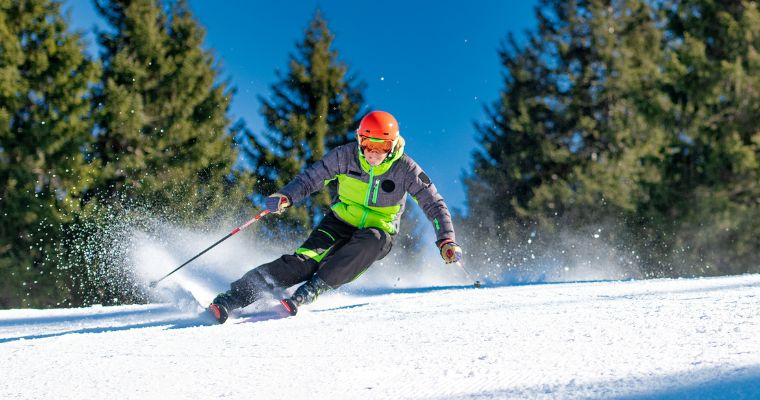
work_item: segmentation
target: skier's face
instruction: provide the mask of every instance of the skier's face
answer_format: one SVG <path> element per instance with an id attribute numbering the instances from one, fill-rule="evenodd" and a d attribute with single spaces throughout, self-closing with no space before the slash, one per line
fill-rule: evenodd
<path id="1" fill-rule="evenodd" d="M 387 152 L 383 152 L 366 148 L 364 148 L 363 153 L 366 160 L 371 166 L 376 166 L 380 164 L 384 161 L 388 154 Z"/>

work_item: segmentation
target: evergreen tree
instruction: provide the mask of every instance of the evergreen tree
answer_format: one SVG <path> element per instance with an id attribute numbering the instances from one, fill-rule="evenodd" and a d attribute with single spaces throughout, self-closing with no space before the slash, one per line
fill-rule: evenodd
<path id="1" fill-rule="evenodd" d="M 668 59 L 664 66 L 663 89 L 671 101 L 661 111 L 663 124 L 672 132 L 662 166 L 665 181 L 651 191 L 653 202 L 645 211 L 657 217 L 651 241 L 667 245 L 657 255 L 666 260 L 670 274 L 687 275 L 707 275 L 758 271 L 757 257 L 760 228 L 755 222 L 760 216 L 758 201 L 760 197 L 760 134 L 756 120 L 760 104 L 760 15 L 756 1 L 729 1 L 690 0 L 667 3 Z"/>
<path id="2" fill-rule="evenodd" d="M 636 255 L 646 276 L 674 276 L 734 273 L 758 270 L 754 258 L 760 229 L 752 222 L 760 215 L 758 174 L 760 137 L 754 119 L 760 105 L 758 47 L 760 40 L 760 19 L 757 2 L 696 0 L 679 2 L 591 1 L 543 1 L 538 9 L 539 28 L 522 49 L 511 40 L 502 52 L 506 79 L 501 101 L 489 110 L 490 122 L 478 126 L 484 145 L 475 155 L 475 170 L 468 183 L 471 217 L 467 222 L 472 229 L 486 231 L 486 249 L 516 249 L 504 260 L 509 265 L 522 264 L 531 257 L 551 250 L 567 250 L 557 227 L 590 237 L 598 226 L 608 228 L 607 243 Z"/>
<path id="3" fill-rule="evenodd" d="M 66 294 L 59 285 L 54 267 L 47 258 L 61 237 L 60 228 L 78 207 L 78 198 L 89 175 L 81 150 L 90 141 L 92 130 L 89 88 L 97 77 L 99 67 L 85 56 L 80 35 L 70 33 L 60 13 L 60 4 L 49 0 L 0 0 L 0 211 L 0 307 L 49 306 L 58 304 Z"/>
<path id="4" fill-rule="evenodd" d="M 297 44 L 297 52 L 291 55 L 287 74 L 278 73 L 280 81 L 272 85 L 272 99 L 259 98 L 263 102 L 262 113 L 266 122 L 266 132 L 259 138 L 247 132 L 249 146 L 245 152 L 257 181 L 255 188 L 259 197 L 267 196 L 286 184 L 306 167 L 319 160 L 331 149 L 352 140 L 352 131 L 358 124 L 359 113 L 363 102 L 363 83 L 356 83 L 356 78 L 348 75 L 348 65 L 338 61 L 338 54 L 332 47 L 334 37 L 318 10 L 306 30 L 304 40 Z M 304 233 L 313 226 L 316 217 L 325 214 L 331 201 L 329 190 L 325 190 L 306 200 L 304 206 L 290 209 L 275 222 L 281 226 L 280 232 L 290 232 Z"/>
<path id="5" fill-rule="evenodd" d="M 105 243 L 101 246 L 75 242 L 93 238 L 104 241 L 113 240 L 111 231 L 120 220 L 128 218 L 134 226 L 149 225 L 148 221 L 160 218 L 164 221 L 194 223 L 236 212 L 250 204 L 245 197 L 245 186 L 233 168 L 237 155 L 232 138 L 234 131 L 227 115 L 232 94 L 226 82 L 219 82 L 219 72 L 212 53 L 203 49 L 204 31 L 191 14 L 186 1 L 171 2 L 170 6 L 159 0 L 96 1 L 96 7 L 113 29 L 99 33 L 103 70 L 102 83 L 96 88 L 95 107 L 97 121 L 95 140 L 87 159 L 98 171 L 86 194 L 86 203 L 69 235 L 71 241 L 68 266 L 73 305 L 98 303 L 107 304 L 145 301 L 144 294 L 130 272 L 129 265 L 120 265 L 126 254 L 117 243 Z"/>
<path id="6" fill-rule="evenodd" d="M 205 32 L 193 17 L 185 1 L 172 3 L 168 16 L 164 11 L 164 3 L 159 0 L 115 1 L 96 2 L 97 8 L 115 30 L 99 34 L 104 51 L 101 57 L 104 67 L 103 81 L 97 96 L 98 128 L 91 161 L 101 170 L 97 181 L 89 193 L 103 201 L 121 200 L 146 202 L 155 209 L 165 209 L 169 215 L 187 217 L 207 214 L 228 202 L 240 202 L 242 195 L 231 193 L 232 168 L 237 156 L 232 141 L 227 114 L 232 94 L 226 83 L 217 82 L 219 73 L 212 54 L 202 48 Z"/>
<path id="7" fill-rule="evenodd" d="M 658 99 L 651 94 L 657 83 L 662 32 L 657 28 L 657 15 L 647 2 L 634 0 L 609 1 L 595 0 L 567 2 L 548 0 L 537 6 L 538 30 L 528 33 L 528 42 L 521 48 L 510 35 L 500 54 L 505 68 L 505 87 L 498 102 L 488 110 L 489 121 L 478 126 L 484 148 L 475 153 L 474 173 L 467 181 L 472 220 L 467 224 L 472 231 L 485 233 L 485 250 L 513 249 L 511 256 L 494 255 L 506 265 L 524 264 L 525 259 L 557 248 L 560 231 L 584 232 L 611 223 L 616 227 L 607 231 L 615 234 L 626 228 L 620 224 L 634 216 L 638 204 L 646 200 L 645 183 L 659 181 L 657 161 L 665 134 L 640 111 Z M 615 243 L 627 243 L 627 238 L 614 236 L 605 238 Z"/>

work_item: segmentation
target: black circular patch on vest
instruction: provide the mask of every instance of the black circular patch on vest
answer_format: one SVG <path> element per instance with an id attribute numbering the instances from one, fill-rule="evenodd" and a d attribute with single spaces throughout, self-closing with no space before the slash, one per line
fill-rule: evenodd
<path id="1" fill-rule="evenodd" d="M 381 184 L 381 188 L 382 188 L 384 192 L 389 193 L 394 191 L 395 187 L 395 183 L 391 180 L 384 180 Z"/>

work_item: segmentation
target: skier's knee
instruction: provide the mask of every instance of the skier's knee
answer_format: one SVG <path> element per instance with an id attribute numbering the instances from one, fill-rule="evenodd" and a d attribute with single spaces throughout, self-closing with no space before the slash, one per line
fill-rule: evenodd
<path id="1" fill-rule="evenodd" d="M 377 229 L 370 229 L 371 233 L 372 231 L 373 242 L 376 246 L 376 250 L 377 254 L 376 260 L 379 260 L 385 257 L 390 251 L 392 247 L 393 243 L 393 237 L 388 233 L 384 231 Z"/>
<path id="2" fill-rule="evenodd" d="M 242 297 L 244 301 L 248 304 L 253 302 L 260 297 L 260 294 L 265 291 L 271 291 L 275 288 L 257 268 L 246 273 L 243 277 L 236 281 L 232 282 L 230 286 L 233 293 Z"/>
<path id="3" fill-rule="evenodd" d="M 390 241 L 390 235 L 386 232 L 379 229 L 372 228 L 362 230 L 359 234 L 363 240 L 369 245 L 374 245 L 378 250 L 382 249 L 387 246 Z"/>

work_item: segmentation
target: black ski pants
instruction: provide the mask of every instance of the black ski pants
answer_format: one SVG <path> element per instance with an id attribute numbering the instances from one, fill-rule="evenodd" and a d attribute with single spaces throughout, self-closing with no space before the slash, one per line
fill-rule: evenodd
<path id="1" fill-rule="evenodd" d="M 279 288 L 283 289 L 311 279 L 316 274 L 327 284 L 334 289 L 355 279 L 370 267 L 372 263 L 385 257 L 391 250 L 394 236 L 378 228 L 359 229 L 340 220 L 332 213 L 328 213 L 296 252 L 290 255 L 284 255 L 273 261 L 259 266 L 231 284 L 231 291 L 239 301 L 241 308 L 261 298 L 262 292 L 272 291 Z"/>

